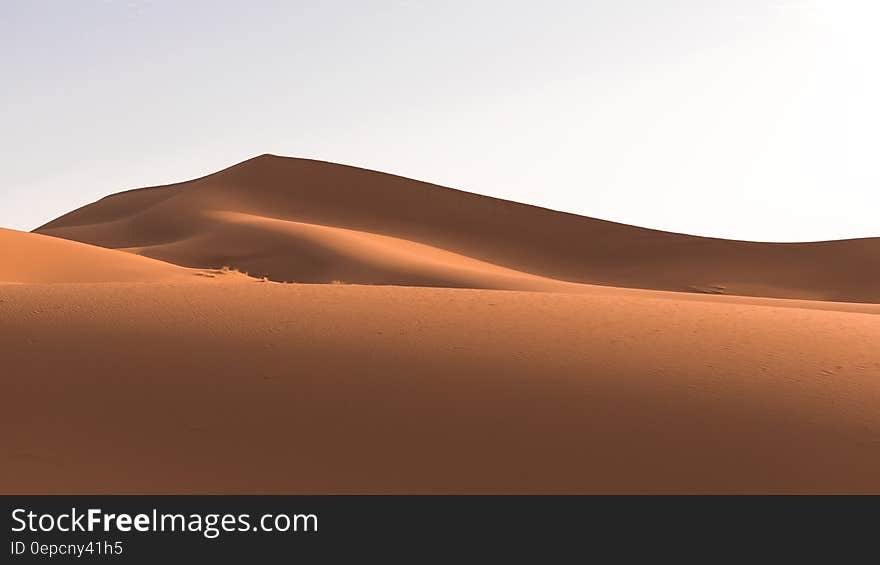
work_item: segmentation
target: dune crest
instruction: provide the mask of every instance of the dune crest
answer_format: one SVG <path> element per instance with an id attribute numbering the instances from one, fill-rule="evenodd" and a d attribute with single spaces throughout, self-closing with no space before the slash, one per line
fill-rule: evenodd
<path id="1" fill-rule="evenodd" d="M 35 230 L 39 233 L 132 252 L 188 267 L 213 268 L 227 265 L 276 280 L 323 282 L 342 280 L 371 284 L 522 289 L 557 288 L 566 283 L 576 283 L 686 292 L 870 303 L 880 303 L 880 238 L 803 243 L 759 243 L 706 238 L 640 228 L 477 195 L 379 172 L 319 161 L 264 155 L 196 180 L 114 194 L 63 216 Z"/>
<path id="2" fill-rule="evenodd" d="M 148 256 L 160 256 L 173 263 L 188 264 L 206 260 L 213 264 L 232 264 L 254 275 L 266 275 L 281 281 L 316 283 L 337 282 L 367 284 L 574 292 L 584 291 L 585 285 L 560 281 L 517 271 L 427 245 L 403 239 L 343 228 L 266 217 L 230 211 L 208 211 L 203 214 L 213 220 L 215 229 L 198 236 L 164 244 L 122 249 Z M 259 253 L 250 253 L 253 248 L 259 248 Z M 263 271 L 269 264 L 272 270 Z"/>

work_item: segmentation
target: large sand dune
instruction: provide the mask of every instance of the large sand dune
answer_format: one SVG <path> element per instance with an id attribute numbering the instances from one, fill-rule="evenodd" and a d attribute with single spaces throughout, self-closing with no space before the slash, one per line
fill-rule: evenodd
<path id="1" fill-rule="evenodd" d="M 731 241 L 662 232 L 568 214 L 472 194 L 378 172 L 323 162 L 263 155 L 203 178 L 173 185 L 117 193 L 59 218 L 36 230 L 41 233 L 133 252 L 190 267 L 217 268 L 226 265 L 276 280 L 306 282 L 346 281 L 356 283 L 523 289 L 524 274 L 561 281 L 662 290 L 859 302 L 880 302 L 880 239 L 784 244 Z"/>
<path id="2" fill-rule="evenodd" d="M 794 244 L 747 243 L 678 235 L 600 221 L 460 192 L 380 173 L 314 161 L 263 156 L 193 182 L 120 193 L 61 217 L 32 234 L 0 229 L 0 493 L 59 492 L 377 493 L 382 492 L 880 492 L 880 239 Z M 361 284 L 298 284 L 266 281 L 218 268 L 227 265 L 279 281 L 365 283 Z"/>

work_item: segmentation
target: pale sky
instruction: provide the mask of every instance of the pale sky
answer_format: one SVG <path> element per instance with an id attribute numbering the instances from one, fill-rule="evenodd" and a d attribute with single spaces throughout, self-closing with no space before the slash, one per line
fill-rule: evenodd
<path id="1" fill-rule="evenodd" d="M 262 153 L 314 158 L 381 170 L 460 189 L 626 223 L 693 234 L 751 240 L 788 241 L 880 236 L 880 72 L 880 2 L 869 0 L 760 0 L 388 1 L 183 1 L 0 0 L 0 160 L 0 227 L 31 229 L 65 212 L 116 191 L 195 178 Z"/>

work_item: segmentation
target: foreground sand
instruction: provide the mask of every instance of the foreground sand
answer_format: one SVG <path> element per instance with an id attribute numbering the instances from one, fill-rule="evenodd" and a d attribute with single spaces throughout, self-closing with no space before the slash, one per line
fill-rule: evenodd
<path id="1" fill-rule="evenodd" d="M 880 305 L 739 298 L 591 287 L 578 294 L 452 289 L 262 283 L 227 273 L 148 283 L 0 284 L 0 492 L 17 492 L 336 492 L 880 492 Z"/>

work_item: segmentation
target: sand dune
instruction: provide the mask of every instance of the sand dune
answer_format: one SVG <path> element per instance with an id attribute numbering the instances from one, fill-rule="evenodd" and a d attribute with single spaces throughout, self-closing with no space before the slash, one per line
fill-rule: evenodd
<path id="1" fill-rule="evenodd" d="M 70 493 L 687 492 L 880 492 L 880 238 L 782 245 L 728 241 L 652 231 L 493 199 L 371 171 L 314 161 L 263 156 L 194 181 L 115 194 L 53 221 L 31 234 L 0 229 L 0 284 L 0 307 L 0 493 Z M 224 269 L 224 265 L 248 271 L 257 279 Z"/>
<path id="2" fill-rule="evenodd" d="M 110 282 L 171 280 L 191 276 L 193 271 L 167 263 L 122 252 L 46 236 L 0 228 L 0 283 Z"/>
<path id="3" fill-rule="evenodd" d="M 118 193 L 59 218 L 36 230 L 41 233 L 129 251 L 190 267 L 215 268 L 227 265 L 278 280 L 317 282 L 344 280 L 358 283 L 523 289 L 521 273 L 558 281 L 689 292 L 880 303 L 880 238 L 792 244 L 755 243 L 704 238 L 633 227 L 476 195 L 378 172 L 317 161 L 263 155 L 203 178 L 172 185 Z M 478 262 L 497 275 L 505 268 L 505 276 L 479 274 L 461 267 L 468 261 Z M 409 247 L 417 244 L 433 249 Z"/>
<path id="4" fill-rule="evenodd" d="M 580 294 L 429 288 L 259 283 L 249 279 L 192 277 L 186 282 L 0 286 L 0 387 L 0 491 L 18 492 L 880 492 L 880 315 L 792 306 L 793 301 L 704 296 L 607 288 Z"/>

